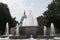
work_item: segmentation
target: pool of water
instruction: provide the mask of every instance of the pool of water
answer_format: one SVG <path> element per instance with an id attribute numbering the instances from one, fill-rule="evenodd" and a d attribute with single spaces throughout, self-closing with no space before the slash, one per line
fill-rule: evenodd
<path id="1" fill-rule="evenodd" d="M 44 39 L 36 39 L 32 38 L 26 39 L 12 39 L 4 38 L 0 38 L 0 40 L 60 40 L 60 39 L 53 39 L 55 38 L 51 39 L 46 39 L 48 38 Z"/>
<path id="2" fill-rule="evenodd" d="M 46 38 L 36 38 L 30 37 L 32 38 L 22 39 L 18 38 L 18 39 L 17 38 L 13 39 L 13 36 L 12 38 L 4 36 L 2 36 L 1 38 L 0 36 L 0 40 L 54 40 L 60 40 L 60 37 L 56 37 L 50 38 L 44 37 Z"/>
<path id="3" fill-rule="evenodd" d="M 0 39 L 1 40 L 55 40 L 55 39 Z M 60 39 L 56 39 L 57 40 L 60 40 Z"/>

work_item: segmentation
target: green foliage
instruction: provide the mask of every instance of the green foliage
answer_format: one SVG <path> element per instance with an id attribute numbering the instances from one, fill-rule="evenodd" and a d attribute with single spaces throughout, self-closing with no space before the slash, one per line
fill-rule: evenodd
<path id="1" fill-rule="evenodd" d="M 54 1 L 58 7 L 59 5 L 60 7 L 60 0 L 54 0 Z"/>
<path id="2" fill-rule="evenodd" d="M 9 24 L 9 28 L 16 26 L 16 22 L 12 17 L 10 14 L 9 8 L 8 8 L 7 4 L 0 3 L 0 34 L 4 34 L 5 33 L 6 25 L 7 21 Z"/>
<path id="3" fill-rule="evenodd" d="M 42 17 L 40 15 L 37 19 L 39 25 L 43 25 L 44 22 L 44 24 L 45 25 L 47 25 L 45 26 L 50 27 L 51 22 L 53 22 L 56 29 L 57 28 L 59 31 L 60 29 L 60 0 L 55 0 L 50 4 L 49 4 L 47 8 L 49 9 L 45 11 Z M 42 20 L 46 20 L 45 22 Z M 43 21 L 42 23 L 41 21 L 42 21 Z M 44 18 L 43 19 L 43 17 L 44 17 Z"/>
<path id="4" fill-rule="evenodd" d="M 37 17 L 37 19 L 39 26 L 44 26 L 45 22 L 45 17 L 41 16 Z"/>
<path id="5" fill-rule="evenodd" d="M 55 26 L 56 27 L 59 28 L 60 21 L 59 17 L 60 19 L 60 6 L 58 5 L 54 2 L 52 2 L 52 3 L 48 5 L 48 9 L 47 12 L 46 10 L 44 14 L 51 24 L 51 22 L 53 22 Z M 58 26 L 59 27 L 57 27 L 57 26 Z"/>

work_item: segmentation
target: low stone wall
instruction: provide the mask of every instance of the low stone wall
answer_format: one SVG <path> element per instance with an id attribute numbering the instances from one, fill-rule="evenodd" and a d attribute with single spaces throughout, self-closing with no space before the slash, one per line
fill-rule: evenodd
<path id="1" fill-rule="evenodd" d="M 31 34 L 35 36 L 36 35 L 44 35 L 44 27 L 42 26 L 20 26 L 19 29 L 19 35 L 31 35 Z M 46 35 L 50 35 L 50 31 L 51 31 L 49 27 L 47 27 L 46 30 Z M 11 35 L 16 35 L 16 28 L 12 28 L 11 33 L 13 34 Z"/>
<path id="2" fill-rule="evenodd" d="M 30 34 L 35 35 L 43 35 L 44 33 L 44 28 L 39 26 L 22 26 L 24 27 L 20 27 L 19 30 L 19 34 L 22 35 L 32 35 Z"/>

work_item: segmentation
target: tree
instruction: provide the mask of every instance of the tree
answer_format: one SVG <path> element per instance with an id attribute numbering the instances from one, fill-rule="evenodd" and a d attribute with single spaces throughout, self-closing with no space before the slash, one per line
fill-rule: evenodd
<path id="1" fill-rule="evenodd" d="M 54 23 L 56 27 L 59 23 L 60 25 L 60 18 L 59 20 L 60 14 L 60 6 L 56 5 L 55 1 L 52 2 L 52 3 L 48 5 L 48 9 L 46 13 L 45 11 L 44 15 L 46 15 L 46 17 L 49 21 Z"/>
<path id="2" fill-rule="evenodd" d="M 12 15 L 11 17 L 9 9 L 7 5 L 7 4 L 0 3 L 0 34 L 5 34 L 6 26 L 7 21 L 9 24 L 9 28 L 16 26 L 14 25 L 15 23 L 14 24 L 15 20 L 13 20 Z"/>
<path id="3" fill-rule="evenodd" d="M 50 27 L 51 22 L 53 22 L 56 29 L 60 30 L 60 0 L 52 0 L 54 1 L 50 3 L 52 4 L 49 4 L 47 8 L 49 9 L 45 11 L 43 15 L 43 17 L 45 17 L 45 21 L 46 19 L 45 23 L 47 27 Z M 38 25 L 40 22 L 39 20 L 42 18 L 39 18 L 38 23 L 39 21 Z M 44 18 L 42 19 L 43 21 L 44 19 Z"/>
<path id="4" fill-rule="evenodd" d="M 60 30 L 60 1 L 56 0 L 54 1 L 50 4 L 48 6 L 48 10 L 44 12 L 44 17 L 45 15 L 47 20 L 48 18 L 48 22 L 50 26 L 51 22 L 53 22 L 56 29 Z"/>
<path id="5" fill-rule="evenodd" d="M 39 16 L 38 18 L 37 16 L 38 25 L 40 26 L 44 26 L 45 24 L 45 17 L 43 16 Z"/>

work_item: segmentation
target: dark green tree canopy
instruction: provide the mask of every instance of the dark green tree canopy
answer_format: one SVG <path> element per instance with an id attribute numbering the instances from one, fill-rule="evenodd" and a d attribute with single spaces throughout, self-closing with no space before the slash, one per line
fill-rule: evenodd
<path id="1" fill-rule="evenodd" d="M 52 3 L 48 5 L 48 9 L 49 10 L 45 11 L 44 15 L 46 15 L 46 17 L 49 21 L 50 23 L 53 22 L 57 28 L 58 25 L 59 27 L 60 21 L 59 17 L 60 19 L 60 6 L 59 6 L 53 1 Z"/>
<path id="2" fill-rule="evenodd" d="M 45 24 L 45 17 L 43 16 L 39 16 L 38 18 L 37 16 L 38 25 L 40 26 L 44 26 Z"/>
<path id="3" fill-rule="evenodd" d="M 6 25 L 7 21 L 9 24 L 9 28 L 16 26 L 16 20 L 14 20 L 10 14 L 9 8 L 8 8 L 7 4 L 1 3 L 0 4 L 0 33 L 3 34 L 5 33 Z"/>
<path id="4" fill-rule="evenodd" d="M 44 18 L 43 18 L 40 16 L 39 16 L 37 20 L 39 25 L 40 25 L 40 21 L 41 21 L 44 20 L 45 19 L 47 21 L 43 22 L 45 24 L 42 26 L 47 25 L 45 26 L 50 27 L 51 22 L 53 22 L 56 29 L 57 28 L 59 31 L 60 29 L 60 0 L 52 0 L 54 1 L 50 3 L 52 4 L 49 4 L 47 8 L 49 9 L 45 11 L 43 15 Z M 42 18 L 43 19 L 42 20 L 40 19 Z"/>

